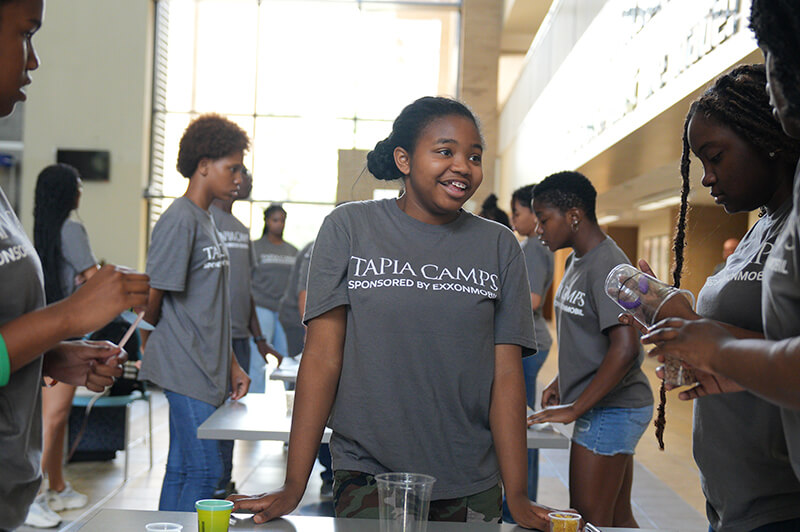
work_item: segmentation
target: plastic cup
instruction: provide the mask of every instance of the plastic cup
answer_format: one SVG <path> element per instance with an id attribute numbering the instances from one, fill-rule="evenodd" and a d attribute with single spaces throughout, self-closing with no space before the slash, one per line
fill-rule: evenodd
<path id="1" fill-rule="evenodd" d="M 227 532 L 229 527 L 229 521 L 233 505 L 232 501 L 213 499 L 206 499 L 196 501 L 195 505 L 198 517 L 198 532 Z"/>
<path id="2" fill-rule="evenodd" d="M 649 327 L 658 321 L 660 311 L 669 300 L 679 293 L 688 299 L 692 307 L 694 306 L 694 297 L 691 292 L 673 287 L 643 272 L 628 264 L 620 264 L 610 271 L 606 279 L 605 286 L 606 294 L 614 301 L 627 313 L 631 315 L 643 325 Z"/>
<path id="3" fill-rule="evenodd" d="M 552 512 L 548 514 L 549 519 L 550 519 L 549 532 L 578 532 L 580 526 L 581 516 L 580 514 L 568 512 Z"/>
<path id="4" fill-rule="evenodd" d="M 149 532 L 157 532 L 161 531 L 174 532 L 181 532 L 183 528 L 181 524 L 166 522 L 157 522 L 153 523 L 149 523 L 145 525 L 145 530 Z"/>
<path id="5" fill-rule="evenodd" d="M 672 298 L 679 294 L 687 298 L 694 307 L 694 295 L 687 290 L 677 289 L 627 264 L 617 265 L 608 275 L 605 284 L 605 289 L 608 296 L 614 301 L 627 313 L 631 315 L 642 324 L 649 327 L 663 317 L 658 314 Z M 679 360 L 667 357 L 664 368 L 665 382 L 675 386 L 682 386 L 696 382 L 693 372 L 685 368 Z"/>
<path id="6" fill-rule="evenodd" d="M 432 487 L 436 479 L 428 474 L 402 473 L 384 473 L 375 475 L 378 490 L 379 502 L 379 516 L 381 532 L 424 532 L 427 528 L 428 517 Z"/>

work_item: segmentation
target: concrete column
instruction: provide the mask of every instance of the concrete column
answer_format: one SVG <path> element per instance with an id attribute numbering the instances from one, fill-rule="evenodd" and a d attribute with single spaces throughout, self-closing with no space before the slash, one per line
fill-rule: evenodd
<path id="1" fill-rule="evenodd" d="M 479 116 L 486 145 L 483 158 L 484 181 L 474 199 L 476 207 L 492 192 L 497 193 L 502 203 L 508 196 L 498 189 L 499 181 L 496 177 L 495 161 L 497 156 L 498 128 L 497 92 L 498 88 L 498 67 L 500 51 L 503 10 L 503 3 L 497 0 L 464 0 L 462 7 L 461 32 L 461 51 L 459 87 L 459 97 Z"/>

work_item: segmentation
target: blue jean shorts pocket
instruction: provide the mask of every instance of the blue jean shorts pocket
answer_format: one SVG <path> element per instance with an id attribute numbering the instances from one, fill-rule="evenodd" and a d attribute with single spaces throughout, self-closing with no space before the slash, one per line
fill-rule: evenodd
<path id="1" fill-rule="evenodd" d="M 634 454 L 635 448 L 648 426 L 653 414 L 653 405 L 636 408 L 598 407 L 591 409 L 575 421 L 572 441 L 599 455 L 612 456 L 618 454 Z"/>

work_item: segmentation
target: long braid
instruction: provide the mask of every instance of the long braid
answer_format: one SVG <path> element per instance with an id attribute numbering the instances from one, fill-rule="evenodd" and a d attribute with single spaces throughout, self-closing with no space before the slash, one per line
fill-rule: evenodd
<path id="1" fill-rule="evenodd" d="M 675 256 L 675 264 L 672 274 L 674 287 L 679 288 L 683 269 L 686 229 L 686 225 L 689 208 L 688 196 L 690 191 L 690 148 L 688 138 L 688 126 L 697 109 L 697 102 L 694 102 L 690 108 L 684 124 L 682 140 L 682 151 L 680 169 L 682 179 L 681 200 L 675 234 L 673 241 L 673 249 Z M 655 434 L 660 450 L 665 450 L 663 436 L 666 424 L 666 394 L 665 383 L 662 378 L 659 394 L 659 403 L 656 418 L 654 422 Z"/>
<path id="2" fill-rule="evenodd" d="M 34 246 L 41 260 L 44 275 L 46 299 L 48 304 L 64 299 L 65 295 L 61 282 L 61 267 L 63 259 L 62 253 L 61 230 L 70 213 L 75 207 L 79 189 L 78 185 L 79 179 L 77 170 L 67 164 L 55 164 L 45 168 L 38 176 L 35 191 L 34 214 Z"/>

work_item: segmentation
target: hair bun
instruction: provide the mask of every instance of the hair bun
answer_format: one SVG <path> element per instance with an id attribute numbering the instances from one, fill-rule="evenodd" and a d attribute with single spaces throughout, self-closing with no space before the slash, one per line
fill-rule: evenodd
<path id="1" fill-rule="evenodd" d="M 482 205 L 482 209 L 486 210 L 490 210 L 497 209 L 498 198 L 493 192 L 488 196 L 487 196 Z"/>
<path id="2" fill-rule="evenodd" d="M 370 173 L 376 178 L 380 180 L 395 180 L 403 177 L 403 175 L 397 167 L 394 158 L 394 151 L 395 147 L 391 136 L 386 139 L 380 141 L 376 144 L 374 149 L 367 154 L 367 167 Z"/>

